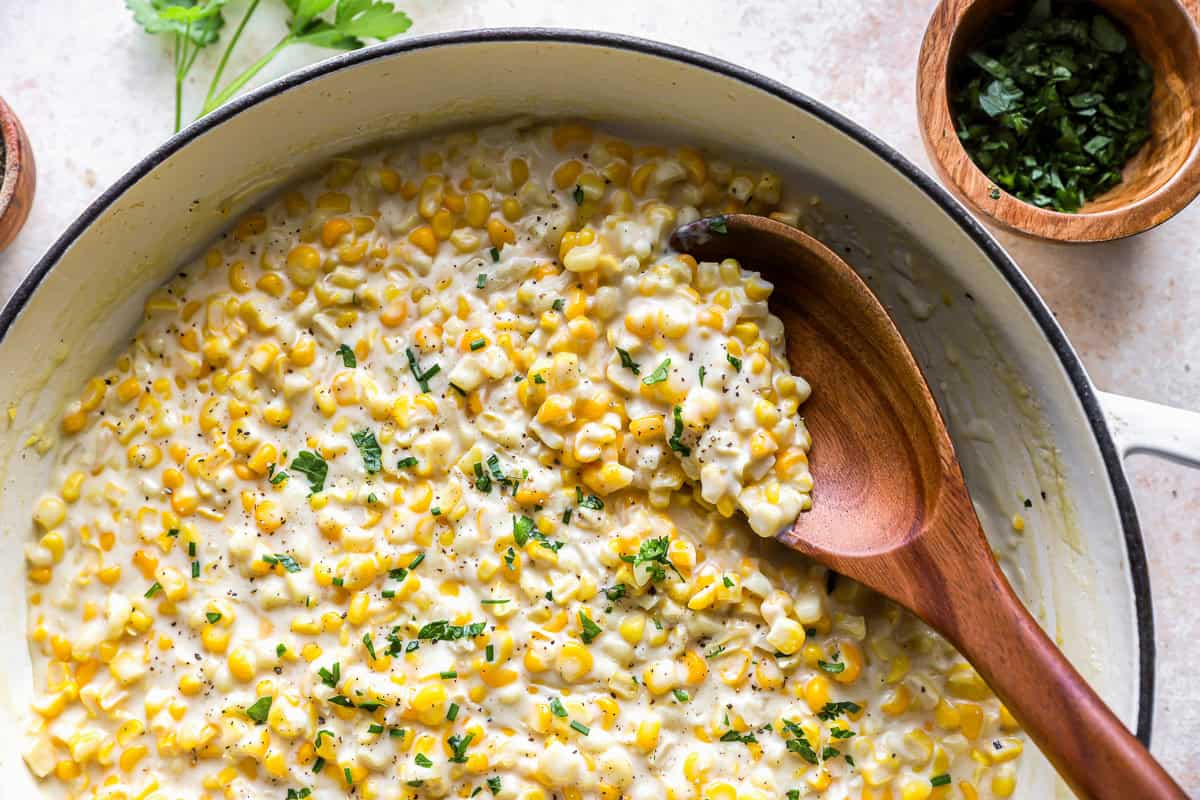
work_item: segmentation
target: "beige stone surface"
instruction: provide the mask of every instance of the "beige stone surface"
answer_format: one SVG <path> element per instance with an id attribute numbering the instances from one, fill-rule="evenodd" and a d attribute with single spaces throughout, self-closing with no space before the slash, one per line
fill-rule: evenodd
<path id="1" fill-rule="evenodd" d="M 915 117 L 913 82 L 917 49 L 934 0 L 678 0 L 533 3 L 526 0 L 397 0 L 417 20 L 412 33 L 479 27 L 534 25 L 587 28 L 629 33 L 676 43 L 750 67 L 804 91 L 862 123 L 923 166 L 927 166 Z M 39 195 L 26 231 L 0 258 L 0 294 L 6 296 L 63 228 L 106 186 L 171 132 L 171 61 L 165 45 L 139 32 L 118 0 L 0 2 L 0 94 L 20 113 L 33 139 L 39 164 Z M 1099 387 L 1169 404 L 1200 409 L 1200 332 L 1200 207 L 1194 207 L 1163 227 L 1128 242 L 1071 248 L 1000 237 L 1049 302 Z M 1159 658 L 1154 750 L 1190 791 L 1200 794 L 1200 713 L 1194 676 L 1200 656 L 1200 619 L 1194 598 L 1200 589 L 1200 475 L 1140 456 L 1127 464 L 1151 560 Z M 249 28 L 241 64 L 279 36 L 282 3 L 268 0 L 269 10 Z M 294 51 L 274 65 L 263 80 L 323 55 L 320 51 Z M 202 90 L 197 82 L 187 87 L 193 103 Z M 201 58 L 196 72 L 207 75 L 212 63 Z M 231 14 L 239 14 L 245 0 L 230 0 Z"/>

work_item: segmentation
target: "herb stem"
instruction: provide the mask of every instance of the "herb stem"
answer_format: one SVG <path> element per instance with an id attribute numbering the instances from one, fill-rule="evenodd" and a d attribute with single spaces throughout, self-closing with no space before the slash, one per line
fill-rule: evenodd
<path id="1" fill-rule="evenodd" d="M 203 113 L 207 113 L 211 102 L 219 84 L 221 78 L 233 51 L 237 44 L 249 20 L 256 10 L 261 0 L 251 0 L 238 26 L 232 36 L 219 62 L 206 95 Z"/>
<path id="2" fill-rule="evenodd" d="M 288 34 L 279 41 L 274 47 L 258 60 L 252 64 L 218 94 L 206 102 L 201 112 L 201 116 L 205 115 L 226 102 L 230 99 L 262 70 L 284 49 L 293 42 L 292 34 Z"/>

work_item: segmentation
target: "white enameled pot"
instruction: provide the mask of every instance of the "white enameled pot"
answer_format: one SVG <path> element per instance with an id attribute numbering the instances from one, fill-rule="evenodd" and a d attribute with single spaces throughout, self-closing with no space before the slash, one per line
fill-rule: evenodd
<path id="1" fill-rule="evenodd" d="M 991 236 L 931 179 L 867 132 L 816 102 L 780 84 L 724 62 L 668 46 L 609 34 L 538 30 L 492 30 L 405 39 L 332 59 L 259 89 L 189 127 L 141 162 L 83 213 L 43 258 L 0 314 L 0 408 L 13 410 L 0 430 L 0 546 L 0 619 L 0 727 L 15 734 L 27 726 L 26 708 L 33 691 L 27 645 L 23 545 L 31 533 L 30 508 L 51 463 L 29 439 L 54 430 L 65 399 L 129 341 L 147 293 L 254 201 L 333 155 L 376 141 L 525 115 L 584 118 L 671 142 L 697 144 L 780 170 L 791 183 L 819 196 L 820 233 L 866 276 L 908 337 L 948 419 L 975 502 L 1005 565 L 1029 605 L 1118 714 L 1145 740 L 1149 736 L 1153 697 L 1154 640 L 1147 573 L 1138 524 L 1120 459 L 1128 453 L 1148 451 L 1195 463 L 1200 455 L 1200 416 L 1097 392 L 1062 332 L 1030 284 Z M 0 751 L 0 796 L 38 796 L 12 737 Z M 1038 799 L 1055 793 L 1049 765 L 1032 755 L 1023 760 L 1019 796 Z M 1024 535 L 1011 533 L 1014 513 L 1027 520 Z M 819 392 L 822 377 L 807 375 Z"/>

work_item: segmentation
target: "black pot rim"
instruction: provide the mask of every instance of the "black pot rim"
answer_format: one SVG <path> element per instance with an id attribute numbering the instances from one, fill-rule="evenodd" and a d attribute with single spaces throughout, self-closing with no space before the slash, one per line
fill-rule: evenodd
<path id="1" fill-rule="evenodd" d="M 245 110 L 315 78 L 368 61 L 407 52 L 445 46 L 494 42 L 533 42 L 579 44 L 631 51 L 679 62 L 729 77 L 775 96 L 817 118 L 870 149 L 936 203 L 991 260 L 1029 310 L 1058 357 L 1077 394 L 1103 458 L 1123 530 L 1133 585 L 1139 654 L 1137 736 L 1148 748 L 1151 736 L 1155 671 L 1155 643 L 1150 580 L 1144 545 L 1131 491 L 1097 396 L 1080 359 L 1036 290 L 991 234 L 942 187 L 899 152 L 861 126 L 819 102 L 779 82 L 729 62 L 677 46 L 626 35 L 573 29 L 533 28 L 496 28 L 450 32 L 403 38 L 342 54 L 293 72 L 237 98 L 182 130 L 150 153 L 92 202 L 38 261 L 0 311 L 0 342 L 39 285 L 77 238 L 129 188 L 185 145 Z"/>

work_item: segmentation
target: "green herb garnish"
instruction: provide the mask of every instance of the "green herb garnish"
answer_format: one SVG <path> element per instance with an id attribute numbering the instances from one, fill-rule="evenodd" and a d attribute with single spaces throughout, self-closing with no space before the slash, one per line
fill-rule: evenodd
<path id="1" fill-rule="evenodd" d="M 646 385 L 653 385 L 667 380 L 671 362 L 671 358 L 666 358 L 651 374 L 642 379 L 642 383 Z"/>
<path id="2" fill-rule="evenodd" d="M 340 356 L 345 367 L 350 368 L 354 368 L 358 365 L 355 352 L 345 344 L 341 344 L 335 353 Z"/>
<path id="3" fill-rule="evenodd" d="M 959 138 L 978 167 L 999 187 L 1032 205 L 1070 213 L 1122 182 L 1122 168 L 1150 138 L 1149 116 L 1155 76 L 1116 23 L 1093 4 L 1068 0 L 1040 0 L 1026 5 L 1022 13 L 1006 15 L 992 30 L 998 31 L 965 56 L 954 75 L 951 103 Z"/>
<path id="4" fill-rule="evenodd" d="M 368 429 L 352 434 L 352 439 L 359 450 L 363 460 L 366 471 L 371 475 L 382 471 L 382 450 L 373 432 Z"/>
<path id="5" fill-rule="evenodd" d="M 246 708 L 245 712 L 247 716 L 257 724 L 264 724 L 267 720 L 273 701 L 272 697 L 259 697 L 253 704 Z"/>
<path id="6" fill-rule="evenodd" d="M 313 494 L 323 491 L 328 472 L 328 464 L 321 456 L 314 452 L 305 450 L 300 452 L 290 465 L 290 469 L 306 476 L 310 486 L 310 490 Z"/>
<path id="7" fill-rule="evenodd" d="M 582 628 L 581 633 L 581 639 L 585 644 L 589 644 L 602 633 L 602 629 L 589 617 L 586 611 L 580 609 L 578 616 Z"/>

